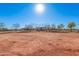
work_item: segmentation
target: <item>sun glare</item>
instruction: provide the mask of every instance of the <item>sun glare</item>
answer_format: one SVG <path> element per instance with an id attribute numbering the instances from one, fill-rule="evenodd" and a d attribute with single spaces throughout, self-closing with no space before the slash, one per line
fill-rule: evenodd
<path id="1" fill-rule="evenodd" d="M 35 7 L 35 12 L 40 14 L 44 12 L 45 8 L 43 4 L 36 4 Z"/>

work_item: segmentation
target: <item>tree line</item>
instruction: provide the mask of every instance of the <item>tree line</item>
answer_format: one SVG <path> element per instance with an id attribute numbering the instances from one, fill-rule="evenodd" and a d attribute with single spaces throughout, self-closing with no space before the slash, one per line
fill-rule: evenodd
<path id="1" fill-rule="evenodd" d="M 12 29 L 11 27 L 10 29 L 6 27 L 5 23 L 2 23 L 1 21 L 0 26 L 0 31 L 41 31 L 54 32 L 67 32 L 65 31 L 71 32 L 75 30 L 76 31 L 77 31 L 79 30 L 75 27 L 77 26 L 75 22 L 70 22 L 68 23 L 66 29 L 64 24 L 60 24 L 56 26 L 55 24 L 47 25 L 34 27 L 34 26 L 30 24 L 31 25 L 25 25 L 25 27 L 21 28 L 20 29 L 20 24 L 16 23 L 12 25 Z"/>

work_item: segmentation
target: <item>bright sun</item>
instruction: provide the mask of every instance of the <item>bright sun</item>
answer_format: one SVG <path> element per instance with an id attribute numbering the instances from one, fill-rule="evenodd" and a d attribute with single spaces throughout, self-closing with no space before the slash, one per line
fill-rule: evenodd
<path id="1" fill-rule="evenodd" d="M 44 12 L 45 8 L 43 4 L 36 4 L 35 7 L 35 11 L 40 14 Z"/>

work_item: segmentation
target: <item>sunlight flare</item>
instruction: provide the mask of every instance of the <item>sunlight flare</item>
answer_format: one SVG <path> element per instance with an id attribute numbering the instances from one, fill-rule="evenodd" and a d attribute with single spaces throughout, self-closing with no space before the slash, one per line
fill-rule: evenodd
<path id="1" fill-rule="evenodd" d="M 45 10 L 45 6 L 42 4 L 36 4 L 35 7 L 35 12 L 40 14 L 44 12 Z"/>

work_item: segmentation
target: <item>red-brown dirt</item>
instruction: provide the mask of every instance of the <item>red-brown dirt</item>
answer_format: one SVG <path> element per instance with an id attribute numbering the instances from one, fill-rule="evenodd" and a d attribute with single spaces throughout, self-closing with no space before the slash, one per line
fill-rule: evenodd
<path id="1" fill-rule="evenodd" d="M 72 56 L 78 55 L 79 57 L 79 33 L 52 33 L 40 32 L 36 32 L 32 33 L 30 32 L 28 33 L 14 33 L 0 34 L 0 56 L 54 56 L 52 55 L 57 56 L 69 56 L 74 55 Z"/>

